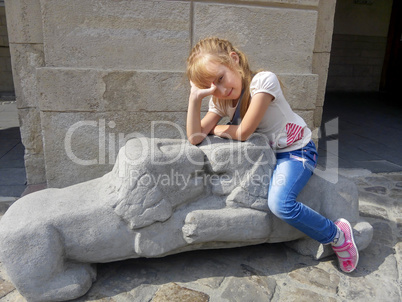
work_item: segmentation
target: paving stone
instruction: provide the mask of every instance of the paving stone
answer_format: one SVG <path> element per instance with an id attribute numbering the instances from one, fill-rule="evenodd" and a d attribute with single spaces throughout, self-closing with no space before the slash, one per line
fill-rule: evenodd
<path id="1" fill-rule="evenodd" d="M 370 160 L 366 161 L 355 161 L 354 164 L 359 167 L 365 168 L 373 172 L 373 173 L 388 172 L 397 172 L 402 170 L 402 166 L 398 165 L 397 165 L 386 160 Z"/>
<path id="2" fill-rule="evenodd" d="M 0 156 L 0 167 L 5 168 L 24 168 L 25 170 L 24 157 L 24 147 L 20 141 L 18 143 L 2 156 Z"/>
<path id="3" fill-rule="evenodd" d="M 4 143 L 5 142 L 12 140 L 19 141 L 21 140 L 20 128 L 16 127 L 13 127 L 8 124 L 7 123 L 6 129 L 0 129 L 0 142 Z M 2 113 L 0 112 L 2 118 L 5 116 L 3 115 L 8 115 L 8 113 Z"/>
<path id="4" fill-rule="evenodd" d="M 3 131 L 5 130 L 0 130 L 0 158 L 2 158 L 13 149 L 13 148 L 19 144 L 21 140 L 17 138 L 8 138 L 7 135 L 3 135 Z"/>
<path id="5" fill-rule="evenodd" d="M 335 274 L 331 274 L 319 268 L 311 267 L 301 268 L 291 272 L 289 274 L 290 277 L 295 280 L 310 287 L 317 287 L 325 290 L 331 293 L 336 293 L 339 285 L 340 280 L 339 276 Z"/>
<path id="6" fill-rule="evenodd" d="M 0 203 L 11 203 L 17 200 L 17 198 L 15 197 L 4 197 L 0 196 Z"/>
<path id="7" fill-rule="evenodd" d="M 275 291 L 276 286 L 276 282 L 274 279 L 264 276 L 253 275 L 249 276 L 246 275 L 245 277 L 230 277 L 226 278 L 225 283 L 221 286 L 226 287 L 222 294 L 222 299 L 227 299 L 223 301 L 243 302 L 266 301 L 270 301 Z"/>
<path id="8" fill-rule="evenodd" d="M 396 235 L 398 239 L 399 243 L 400 242 L 402 241 L 402 219 L 397 219 L 397 231 Z"/>
<path id="9" fill-rule="evenodd" d="M 372 175 L 372 172 L 366 169 L 359 169 L 355 168 L 349 169 L 340 168 L 338 171 L 340 172 L 338 173 L 348 178 L 352 178 L 353 179 L 359 177 L 364 177 L 370 175 Z"/>
<path id="10" fill-rule="evenodd" d="M 1 216 L 4 215 L 4 214 L 8 209 L 13 202 L 14 201 L 9 201 L 11 202 L 0 202 L 0 214 Z"/>
<path id="11" fill-rule="evenodd" d="M 395 174 L 383 174 L 385 178 L 386 178 L 393 181 L 402 181 L 402 173 L 395 173 L 397 174 L 393 173 Z"/>
<path id="12" fill-rule="evenodd" d="M 397 199 L 401 199 L 402 197 L 402 189 L 400 189 L 394 188 L 396 189 L 392 189 L 390 192 L 389 197 Z"/>
<path id="13" fill-rule="evenodd" d="M 389 182 L 391 181 L 385 177 L 380 175 L 375 175 L 377 176 L 373 176 L 365 177 L 364 180 L 368 183 L 375 186 L 382 186 L 388 188 L 392 187 L 393 186 L 393 182 Z"/>
<path id="14" fill-rule="evenodd" d="M 9 282 L 0 278 L 0 298 L 1 298 L 5 296 L 12 291 L 15 290 L 15 287 Z"/>
<path id="15" fill-rule="evenodd" d="M 180 286 L 175 283 L 171 283 L 162 286 L 157 292 L 151 302 L 162 302 L 171 301 L 192 302 L 205 302 L 209 301 L 209 296 L 203 293 L 186 288 Z"/>
<path id="16" fill-rule="evenodd" d="M 5 302 L 27 302 L 27 301 L 22 295 L 17 292 L 19 291 L 14 290 L 2 298 L 0 298 L 0 301 Z"/>
<path id="17" fill-rule="evenodd" d="M 372 187 L 368 187 L 364 188 L 365 191 L 374 193 L 384 195 L 387 193 L 387 189 L 385 187 L 379 186 L 376 186 Z"/>
<path id="18" fill-rule="evenodd" d="M 359 186 L 364 187 L 369 186 L 369 183 L 364 179 L 366 178 L 358 178 L 354 179 L 355 184 L 359 187 Z"/>
<path id="19" fill-rule="evenodd" d="M 25 169 L 23 168 L 1 168 L 0 171 L 0 181 L 1 185 L 5 186 L 10 185 L 24 185 L 26 181 L 25 176 Z"/>
<path id="20" fill-rule="evenodd" d="M 376 222 L 373 224 L 374 232 L 373 239 L 375 242 L 380 243 L 391 246 L 393 245 L 394 239 L 392 229 L 388 222 Z"/>
<path id="21" fill-rule="evenodd" d="M 384 195 L 379 195 L 359 189 L 359 202 L 364 203 L 369 203 L 377 205 L 385 206 L 389 206 L 393 205 L 394 201 L 393 199 L 388 196 Z"/>
<path id="22" fill-rule="evenodd" d="M 210 288 L 215 289 L 219 288 L 223 281 L 224 281 L 224 277 L 222 275 L 221 277 L 217 277 L 203 278 L 199 280 L 198 279 L 198 284 L 199 283 Z"/>
<path id="23" fill-rule="evenodd" d="M 367 204 L 365 205 L 360 205 L 359 207 L 360 215 L 364 217 L 383 218 L 388 218 L 387 210 L 381 207 Z"/>
<path id="24" fill-rule="evenodd" d="M 7 197 L 20 197 L 26 187 L 25 185 L 0 185 L 0 196 Z"/>
<path id="25" fill-rule="evenodd" d="M 385 254 L 388 257 L 383 258 L 381 262 L 376 263 L 377 267 L 374 267 L 374 271 L 370 274 L 363 274 L 358 277 L 360 278 L 350 278 L 347 284 L 344 288 L 344 294 L 340 293 L 341 296 L 347 299 L 347 301 L 394 301 L 396 302 L 401 301 L 400 298 L 399 288 L 397 280 L 398 276 L 398 272 L 396 260 L 393 254 L 389 255 Z"/>
<path id="26" fill-rule="evenodd" d="M 319 302 L 334 302 L 338 301 L 335 298 L 322 295 L 313 291 L 301 288 L 294 288 L 292 285 L 292 289 L 289 291 L 282 292 L 280 296 L 279 301 L 284 302 L 290 301 L 305 302 L 312 302 L 310 301 Z"/>
<path id="27" fill-rule="evenodd" d="M 8 102 L 6 103 L 0 102 L 0 113 L 2 117 L 0 120 L 0 129 L 14 128 L 18 129 L 19 125 L 17 109 L 16 102 Z"/>
<path id="28" fill-rule="evenodd" d="M 396 260 L 398 264 L 402 263 L 402 242 L 400 242 L 396 244 L 395 249 L 395 254 Z M 401 285 L 401 289 L 402 287 L 402 271 L 400 268 L 398 271 L 399 276 L 398 277 L 399 284 Z"/>

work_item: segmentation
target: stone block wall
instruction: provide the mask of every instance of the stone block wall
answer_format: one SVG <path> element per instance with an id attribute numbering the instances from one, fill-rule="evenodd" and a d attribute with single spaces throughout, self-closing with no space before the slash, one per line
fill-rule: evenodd
<path id="1" fill-rule="evenodd" d="M 8 35 L 6 23 L 6 17 L 4 4 L 0 3 L 0 92 L 13 92 L 14 90 L 13 80 L 12 73 L 10 52 L 9 48 Z"/>
<path id="2" fill-rule="evenodd" d="M 387 42 L 387 37 L 373 36 L 352 35 L 334 34 L 333 39 L 331 58 L 331 68 L 329 69 L 327 91 L 379 91 L 380 82 Z"/>
<path id="3" fill-rule="evenodd" d="M 387 39 L 393 0 L 369 1 L 336 0 L 336 12 L 334 19 L 333 38 L 327 89 L 329 91 L 379 91 L 381 76 L 387 44 Z"/>
<path id="4" fill-rule="evenodd" d="M 229 39 L 249 56 L 252 68 L 270 70 L 278 74 L 284 83 L 290 104 L 307 122 L 313 130 L 320 125 L 331 44 L 335 0 L 301 0 L 179 1 L 128 1 L 88 0 L 76 1 L 48 0 L 6 0 L 8 26 L 13 28 L 10 37 L 17 101 L 22 124 L 21 131 L 26 151 L 26 164 L 28 183 L 47 182 L 49 187 L 62 187 L 100 176 L 112 169 L 119 147 L 125 139 L 142 135 L 173 138 L 184 137 L 189 86 L 184 76 L 185 61 L 192 46 L 201 38 L 214 35 Z"/>

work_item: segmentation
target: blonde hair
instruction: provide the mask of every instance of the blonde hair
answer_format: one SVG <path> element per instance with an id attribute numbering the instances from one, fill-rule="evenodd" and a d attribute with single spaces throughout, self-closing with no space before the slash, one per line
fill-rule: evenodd
<path id="1" fill-rule="evenodd" d="M 240 113 L 241 118 L 243 118 L 249 106 L 251 97 L 249 91 L 253 73 L 250 69 L 247 58 L 244 53 L 233 46 L 229 41 L 215 37 L 211 37 L 200 40 L 193 48 L 187 60 L 187 76 L 197 87 L 205 89 L 210 87 L 211 83 L 207 81 L 216 75 L 206 68 L 206 62 L 211 61 L 217 63 L 222 64 L 235 71 L 236 70 L 240 73 L 242 80 L 242 91 L 245 91 L 242 95 Z M 239 58 L 239 65 L 235 64 L 231 56 L 231 52 L 235 52 Z M 213 97 L 212 99 L 214 103 L 219 103 L 225 101 Z"/>

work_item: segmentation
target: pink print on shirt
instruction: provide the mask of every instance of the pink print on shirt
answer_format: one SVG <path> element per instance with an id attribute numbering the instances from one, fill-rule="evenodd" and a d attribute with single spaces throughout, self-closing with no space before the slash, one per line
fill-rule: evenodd
<path id="1" fill-rule="evenodd" d="M 295 141 L 300 140 L 303 136 L 303 127 L 299 125 L 292 123 L 288 123 L 286 126 L 287 140 L 287 144 L 288 146 L 293 144 Z"/>

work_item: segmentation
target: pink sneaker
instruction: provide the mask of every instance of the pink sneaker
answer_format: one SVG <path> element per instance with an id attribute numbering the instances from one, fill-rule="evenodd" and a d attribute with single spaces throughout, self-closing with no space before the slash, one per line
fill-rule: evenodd
<path id="1" fill-rule="evenodd" d="M 332 248 L 336 254 L 338 258 L 341 270 L 346 273 L 349 273 L 355 270 L 359 259 L 359 255 L 357 247 L 354 240 L 353 234 L 353 230 L 350 224 L 346 219 L 341 218 L 337 220 L 336 219 L 335 223 L 344 233 L 345 239 L 344 243 L 340 246 L 332 246 Z"/>

